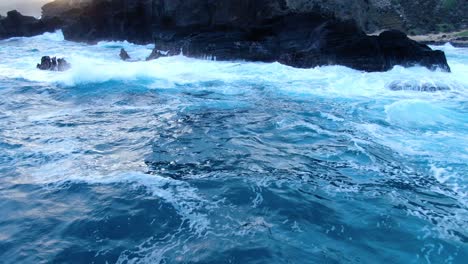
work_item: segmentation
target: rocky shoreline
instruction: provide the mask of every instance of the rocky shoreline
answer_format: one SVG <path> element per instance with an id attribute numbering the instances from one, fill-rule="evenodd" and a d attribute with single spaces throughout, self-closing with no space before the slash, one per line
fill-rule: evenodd
<path id="1" fill-rule="evenodd" d="M 409 38 L 402 32 L 394 30 L 386 31 L 376 36 L 368 36 L 355 20 L 348 20 L 317 8 L 293 9 L 289 3 L 282 0 L 223 0 L 219 1 L 201 0 L 149 0 L 119 1 L 88 0 L 79 2 L 56 1 L 43 6 L 43 17 L 39 20 L 21 15 L 17 12 L 9 12 L 6 18 L 0 18 L 0 39 L 16 36 L 31 36 L 61 28 L 67 40 L 91 43 L 103 40 L 126 40 L 137 43 L 155 43 L 154 59 L 162 54 L 170 56 L 182 53 L 190 57 L 221 60 L 240 60 L 270 62 L 276 61 L 293 67 L 306 68 L 327 65 L 341 65 L 364 71 L 386 71 L 397 65 L 406 66 L 421 65 L 432 70 L 439 69 L 450 72 L 444 52 L 431 50 L 429 46 L 417 42 Z"/>

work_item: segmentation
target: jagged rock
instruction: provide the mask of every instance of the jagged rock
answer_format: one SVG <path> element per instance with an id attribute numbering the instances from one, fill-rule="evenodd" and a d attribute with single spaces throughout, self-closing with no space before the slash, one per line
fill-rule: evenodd
<path id="1" fill-rule="evenodd" d="M 167 54 L 163 54 L 162 52 L 155 48 L 154 48 L 151 53 L 146 59 L 146 61 L 148 61 L 158 59 L 162 57 L 167 57 Z"/>
<path id="2" fill-rule="evenodd" d="M 43 56 L 41 59 L 41 63 L 37 64 L 37 68 L 41 70 L 52 71 L 64 71 L 69 70 L 71 66 L 65 59 L 61 58 L 57 59 L 56 57 Z"/>
<path id="3" fill-rule="evenodd" d="M 121 48 L 119 56 L 120 56 L 121 60 L 126 61 L 131 59 L 131 58 L 128 53 L 127 53 L 125 49 Z"/>
<path id="4" fill-rule="evenodd" d="M 120 56 L 121 60 L 131 62 L 135 62 L 142 61 L 139 59 L 132 59 L 125 49 L 121 48 L 119 56 Z M 150 55 L 146 58 L 146 61 L 153 60 L 158 58 L 164 56 L 164 55 L 155 49 L 154 49 Z"/>

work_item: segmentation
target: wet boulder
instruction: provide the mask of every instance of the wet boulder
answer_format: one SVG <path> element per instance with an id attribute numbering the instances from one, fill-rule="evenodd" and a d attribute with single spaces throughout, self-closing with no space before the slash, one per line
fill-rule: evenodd
<path id="1" fill-rule="evenodd" d="M 60 58 L 58 59 L 55 57 L 43 56 L 41 59 L 41 63 L 36 66 L 38 69 L 48 71 L 65 71 L 71 68 L 71 66 L 64 58 Z"/>

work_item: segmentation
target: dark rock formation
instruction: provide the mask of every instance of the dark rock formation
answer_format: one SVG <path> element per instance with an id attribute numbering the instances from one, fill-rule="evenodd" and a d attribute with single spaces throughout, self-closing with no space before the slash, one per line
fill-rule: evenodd
<path id="1" fill-rule="evenodd" d="M 155 48 L 151 53 L 146 59 L 146 61 L 149 61 L 161 58 L 162 57 L 167 57 L 167 53 L 163 53 L 159 50 Z"/>
<path id="2" fill-rule="evenodd" d="M 120 51 L 119 57 L 120 55 L 121 60 L 126 61 L 131 59 L 131 58 L 127 52 L 126 53 L 125 49 L 122 48 Z"/>
<path id="3" fill-rule="evenodd" d="M 41 63 L 37 64 L 37 68 L 41 70 L 54 71 L 64 71 L 69 70 L 71 66 L 65 59 L 61 58 L 57 59 L 56 57 L 43 56 L 41 59 Z"/>
<path id="4" fill-rule="evenodd" d="M 14 37 L 26 37 L 38 35 L 47 32 L 52 32 L 57 29 L 60 25 L 60 21 L 56 18 L 45 21 L 46 20 L 39 20 L 33 17 L 21 15 L 18 11 L 14 10 L 7 13 L 7 17 L 0 17 L 0 39 L 4 39 Z"/>
<path id="5" fill-rule="evenodd" d="M 121 60 L 131 62 L 135 62 L 140 61 L 142 60 L 136 59 L 132 59 L 129 54 L 128 54 L 124 48 L 121 48 L 119 56 L 120 56 Z M 158 59 L 158 58 L 168 56 L 166 55 L 165 55 L 161 52 L 159 50 L 153 49 L 152 53 L 146 58 L 146 62 L 147 61 Z"/>
<path id="6" fill-rule="evenodd" d="M 351 21 L 346 22 L 323 16 L 315 13 L 310 14 L 287 16 L 265 21 L 250 28 L 237 28 L 232 25 L 223 27 L 215 26 L 204 28 L 181 28 L 169 29 L 155 34 L 155 43 L 158 50 L 167 51 L 169 55 L 183 54 L 190 57 L 209 58 L 220 60 L 241 60 L 271 62 L 275 61 L 295 67 L 306 68 L 324 65 L 342 65 L 359 70 L 370 71 L 386 71 L 397 65 L 408 66 L 420 65 L 433 70 L 437 68 L 446 71 L 450 71 L 444 53 L 440 51 L 433 51 L 427 46 L 411 40 L 402 33 L 397 31 L 388 31 L 376 36 L 368 36 Z"/>
<path id="7" fill-rule="evenodd" d="M 234 22 L 240 27 L 242 20 L 246 26 L 251 22 L 257 23 L 259 19 L 295 14 L 304 14 L 315 12 L 335 17 L 341 20 L 354 20 L 360 29 L 368 33 L 390 29 L 396 29 L 412 35 L 434 32 L 461 30 L 468 27 L 468 6 L 465 1 L 457 0 L 415 0 L 411 1 L 401 0 L 217 0 L 115 0 L 57 0 L 43 6 L 43 19 L 57 17 L 66 22 L 65 35 L 67 39 L 74 40 L 92 39 L 107 38 L 119 39 L 123 38 L 133 42 L 150 41 L 152 30 L 160 24 L 173 24 L 179 27 L 189 25 L 195 22 L 201 25 L 208 21 L 221 25 Z M 95 25 L 94 30 L 85 30 L 84 24 Z"/>
<path id="8" fill-rule="evenodd" d="M 95 42 L 102 40 L 127 40 L 138 43 L 146 43 L 155 42 L 156 48 L 148 59 L 157 58 L 164 54 L 173 55 L 181 53 L 191 57 L 225 60 L 243 60 L 268 62 L 277 61 L 290 66 L 306 68 L 322 65 L 331 65 L 338 64 L 365 71 L 386 71 L 397 65 L 409 66 L 420 65 L 433 69 L 438 68 L 446 71 L 450 71 L 443 52 L 431 50 L 428 46 L 418 44 L 397 31 L 384 32 L 378 36 L 368 36 L 362 29 L 361 15 L 367 12 L 359 11 L 360 4 L 367 5 L 376 4 L 375 0 L 346 0 L 347 5 L 339 7 L 344 0 L 325 1 L 311 0 L 135 0 L 90 0 L 82 1 L 60 0 L 43 6 L 43 21 L 56 20 L 61 22 L 65 38 L 72 41 Z M 356 20 L 342 20 L 350 16 Z M 348 8 L 349 14 L 342 13 Z"/>

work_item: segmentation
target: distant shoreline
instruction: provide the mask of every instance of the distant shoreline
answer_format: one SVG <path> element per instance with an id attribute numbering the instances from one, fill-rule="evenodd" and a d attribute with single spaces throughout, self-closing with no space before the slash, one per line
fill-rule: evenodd
<path id="1" fill-rule="evenodd" d="M 408 36 L 409 38 L 414 40 L 418 42 L 430 45 L 443 45 L 449 43 L 456 47 L 468 47 L 468 30 L 464 30 L 460 31 L 444 33 L 436 33 L 432 34 L 418 35 Z"/>

